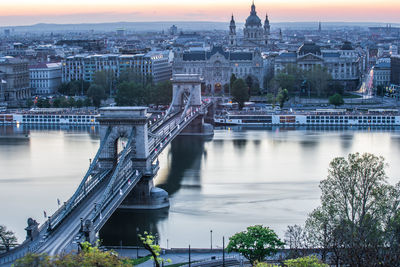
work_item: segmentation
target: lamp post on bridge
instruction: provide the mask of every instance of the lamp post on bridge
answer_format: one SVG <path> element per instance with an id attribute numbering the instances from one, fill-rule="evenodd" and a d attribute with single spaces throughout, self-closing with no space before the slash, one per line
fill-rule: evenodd
<path id="1" fill-rule="evenodd" d="M 210 247 L 212 252 L 213 247 L 212 246 L 212 232 L 214 231 L 210 230 Z"/>

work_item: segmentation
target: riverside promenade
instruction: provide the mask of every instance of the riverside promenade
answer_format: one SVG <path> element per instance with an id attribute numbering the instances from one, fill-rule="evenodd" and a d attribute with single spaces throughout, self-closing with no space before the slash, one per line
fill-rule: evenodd
<path id="1" fill-rule="evenodd" d="M 223 262 L 223 254 L 222 249 L 217 248 L 215 249 L 198 249 L 194 248 L 190 250 L 190 258 L 191 266 L 222 266 Z M 160 257 L 166 260 L 170 259 L 172 263 L 165 263 L 164 266 L 180 264 L 188 266 L 189 260 L 189 248 L 173 248 L 171 249 L 162 249 Z M 142 249 L 137 250 L 136 247 L 122 247 L 122 249 L 117 247 L 106 247 L 115 251 L 122 257 L 132 258 L 136 258 L 137 254 L 141 257 L 149 256 L 147 255 L 151 254 L 146 250 Z M 225 250 L 225 266 L 244 266 L 246 261 L 239 253 L 227 253 Z M 152 259 L 147 261 L 136 266 L 143 267 L 153 267 L 154 263 Z"/>

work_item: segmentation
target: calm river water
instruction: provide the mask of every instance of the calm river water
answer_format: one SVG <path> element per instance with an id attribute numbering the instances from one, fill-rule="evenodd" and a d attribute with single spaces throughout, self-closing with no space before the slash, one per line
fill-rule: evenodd
<path id="1" fill-rule="evenodd" d="M 136 245 L 136 229 L 159 233 L 161 246 L 170 247 L 209 247 L 212 229 L 213 247 L 222 246 L 222 236 L 229 236 L 253 224 L 261 224 L 272 227 L 282 237 L 287 225 L 304 223 L 307 214 L 319 205 L 320 191 L 318 187 L 320 180 L 326 177 L 328 164 L 335 156 L 344 156 L 351 152 L 369 152 L 384 156 L 389 164 L 387 171 L 391 183 L 399 182 L 400 168 L 400 129 L 305 128 L 289 129 L 282 128 L 254 129 L 225 128 L 216 130 L 213 140 L 205 142 L 202 138 L 179 137 L 164 151 L 160 158 L 161 168 L 155 183 L 169 192 L 171 207 L 166 210 L 147 212 L 116 212 L 100 233 L 103 244 L 116 245 Z M 94 156 L 98 148 L 99 140 L 97 129 L 92 127 L 82 128 L 54 127 L 50 128 L 6 127 L 0 126 L 0 180 L 0 223 L 15 231 L 20 241 L 24 240 L 27 217 L 32 217 L 40 223 L 44 221 L 43 210 L 50 214 L 57 208 L 57 200 L 66 201 L 73 193 L 88 167 L 90 158 Z"/>

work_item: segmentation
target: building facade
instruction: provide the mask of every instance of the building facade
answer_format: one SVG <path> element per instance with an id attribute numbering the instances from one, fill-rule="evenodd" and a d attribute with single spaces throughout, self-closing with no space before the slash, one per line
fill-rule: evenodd
<path id="1" fill-rule="evenodd" d="M 31 97 L 31 94 L 29 82 L 29 74 L 28 63 L 27 61 L 11 57 L 12 56 L 8 56 L 0 58 L 0 75 L 5 83 L 4 87 L 4 101 L 10 106 L 15 106 L 22 103 L 22 102 Z"/>
<path id="2" fill-rule="evenodd" d="M 30 74 L 30 86 L 32 90 L 35 94 L 52 94 L 56 92 L 61 83 L 61 78 L 62 74 L 61 67 L 61 63 L 42 63 L 34 66 L 30 66 L 29 70 Z"/>
<path id="3" fill-rule="evenodd" d="M 391 71 L 390 60 L 388 61 L 383 61 L 376 64 L 373 69 L 373 85 L 375 89 L 378 86 L 388 86 L 390 85 Z"/>
<path id="4" fill-rule="evenodd" d="M 400 85 L 400 56 L 396 55 L 391 57 L 391 83 L 396 85 Z"/>
<path id="5" fill-rule="evenodd" d="M 207 92 L 218 93 L 222 91 L 225 85 L 229 85 L 231 75 L 235 74 L 236 77 L 245 79 L 250 76 L 252 79 L 253 83 L 257 83 L 263 89 L 263 76 L 264 72 L 263 59 L 260 52 L 258 50 L 250 51 L 233 51 L 225 50 L 220 46 L 214 46 L 212 49 L 200 51 L 186 51 L 176 50 L 173 65 L 173 74 L 199 74 L 205 83 Z"/>
<path id="6" fill-rule="evenodd" d="M 275 59 L 274 71 L 275 75 L 285 70 L 286 66 L 293 65 L 298 67 L 305 71 L 309 71 L 315 68 L 317 65 L 327 70 L 331 75 L 334 81 L 340 82 L 346 89 L 351 90 L 356 89 L 359 83 L 361 76 L 361 62 L 359 54 L 352 46 L 350 42 L 345 42 L 341 48 L 336 50 L 322 50 L 319 46 L 312 42 L 306 42 L 295 52 L 284 52 L 279 54 Z"/>
<path id="7" fill-rule="evenodd" d="M 240 41 L 236 33 L 236 25 L 233 14 L 232 15 L 229 28 L 229 46 L 233 47 L 237 46 L 251 48 L 264 48 L 268 45 L 268 41 L 270 33 L 270 23 L 267 14 L 263 25 L 261 20 L 258 16 L 256 11 L 256 7 L 253 1 L 249 17 L 246 19 L 245 26 L 243 30 L 243 37 Z"/>
<path id="8" fill-rule="evenodd" d="M 145 76 L 151 76 L 154 82 L 156 83 L 169 80 L 172 76 L 172 71 L 171 66 L 169 63 L 169 52 L 157 52 L 151 51 L 146 54 L 126 55 L 116 55 L 112 54 L 98 55 L 77 55 L 66 58 L 62 63 L 62 82 L 69 82 L 75 80 L 82 80 L 92 82 L 94 73 L 101 71 L 113 71 L 116 80 L 122 71 L 133 70 L 138 74 Z"/>

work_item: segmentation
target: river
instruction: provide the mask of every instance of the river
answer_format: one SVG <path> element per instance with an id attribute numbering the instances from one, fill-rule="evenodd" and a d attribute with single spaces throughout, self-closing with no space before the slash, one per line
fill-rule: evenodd
<path id="1" fill-rule="evenodd" d="M 375 129 L 365 128 L 273 128 L 261 129 L 220 128 L 216 130 L 212 141 L 196 137 L 179 137 L 165 149 L 159 159 L 161 168 L 155 181 L 157 185 L 170 193 L 171 208 L 165 210 L 133 212 L 117 211 L 99 233 L 104 245 L 136 245 L 136 232 L 150 231 L 158 234 L 162 247 L 210 247 L 212 234 L 213 247 L 222 247 L 222 236 L 228 237 L 250 225 L 262 224 L 275 230 L 282 238 L 287 225 L 303 224 L 308 214 L 319 205 L 319 181 L 326 177 L 328 164 L 334 157 L 347 155 L 352 152 L 369 152 L 384 156 L 389 164 L 387 171 L 389 182 L 393 184 L 399 181 L 400 167 L 400 128 Z M 0 223 L 17 233 L 19 241 L 25 239 L 26 218 L 31 217 L 40 222 L 44 222 L 44 211 L 49 215 L 57 209 L 57 200 L 66 201 L 74 192 L 89 165 L 89 159 L 95 155 L 99 144 L 99 136 L 96 127 L 56 127 L 0 126 Z"/>

